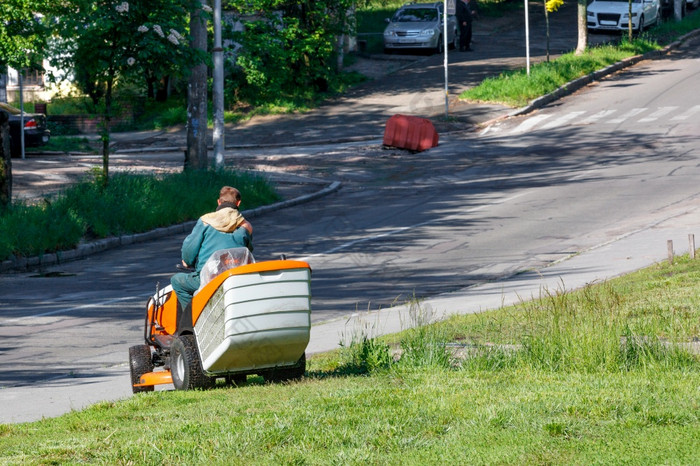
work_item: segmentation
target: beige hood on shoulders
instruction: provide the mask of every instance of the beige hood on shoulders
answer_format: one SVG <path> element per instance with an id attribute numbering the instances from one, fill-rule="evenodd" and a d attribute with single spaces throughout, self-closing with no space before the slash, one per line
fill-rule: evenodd
<path id="1" fill-rule="evenodd" d="M 213 227 L 214 228 L 219 231 L 228 233 L 232 232 L 242 224 L 245 220 L 239 211 L 230 207 L 226 207 L 215 212 L 203 215 L 201 218 L 202 222 Z"/>

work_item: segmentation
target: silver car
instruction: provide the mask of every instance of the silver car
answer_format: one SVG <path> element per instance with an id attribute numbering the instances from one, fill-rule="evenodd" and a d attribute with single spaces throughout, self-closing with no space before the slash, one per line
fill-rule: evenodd
<path id="1" fill-rule="evenodd" d="M 392 17 L 386 20 L 388 24 L 383 35 L 385 53 L 390 53 L 395 50 L 404 49 L 421 49 L 441 53 L 444 49 L 443 31 L 444 27 L 442 22 L 443 12 L 443 1 L 434 3 L 406 4 L 399 9 Z M 448 14 L 447 32 L 448 36 L 447 40 L 450 48 L 454 48 L 458 41 L 458 27 L 456 17 Z"/>

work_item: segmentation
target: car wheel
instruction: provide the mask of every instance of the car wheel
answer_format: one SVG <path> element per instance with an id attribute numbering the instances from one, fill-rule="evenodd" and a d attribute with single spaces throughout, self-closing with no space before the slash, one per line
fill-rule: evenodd
<path id="1" fill-rule="evenodd" d="M 150 347 L 144 344 L 130 347 L 129 350 L 130 374 L 131 374 L 132 392 L 137 393 L 154 391 L 154 386 L 137 387 L 133 385 L 140 383 L 140 378 L 145 374 L 153 371 L 154 366 L 152 361 Z"/>
<path id="2" fill-rule="evenodd" d="M 444 44 L 442 36 L 441 35 L 438 37 L 438 41 L 436 47 L 435 46 L 434 52 L 439 54 L 444 53 Z"/>
<path id="3" fill-rule="evenodd" d="M 643 15 L 640 18 L 636 32 L 639 34 L 640 33 L 644 30 L 644 23 L 645 19 Z"/>
<path id="4" fill-rule="evenodd" d="M 203 371 L 194 335 L 183 335 L 174 339 L 171 348 L 171 368 L 173 384 L 177 390 L 203 389 L 210 388 L 214 385 L 215 380 L 207 376 Z"/>

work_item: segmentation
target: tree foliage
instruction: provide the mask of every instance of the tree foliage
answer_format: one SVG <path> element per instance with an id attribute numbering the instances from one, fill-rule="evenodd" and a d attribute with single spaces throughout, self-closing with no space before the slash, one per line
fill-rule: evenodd
<path id="1" fill-rule="evenodd" d="M 52 44 L 52 64 L 62 70 L 70 70 L 70 77 L 80 89 L 96 101 L 104 97 L 109 83 L 118 80 L 134 79 L 145 85 L 148 79 L 156 80 L 172 74 L 178 75 L 190 59 L 185 40 L 187 12 L 182 3 L 175 0 L 66 0 L 51 8 L 56 20 L 57 36 Z"/>
<path id="2" fill-rule="evenodd" d="M 562 0 L 546 0 L 545 4 L 545 8 L 547 12 L 554 12 L 556 11 L 563 5 L 564 1 Z"/>
<path id="3" fill-rule="evenodd" d="M 93 99 L 95 105 L 103 98 L 103 178 L 106 185 L 108 180 L 109 132 L 113 109 L 113 90 L 117 82 L 132 79 L 153 79 L 185 69 L 190 56 L 184 35 L 187 12 L 180 1 L 173 0 L 65 0 L 52 6 L 52 12 L 56 20 L 57 37 L 53 44 L 52 64 L 61 70 L 70 70 L 75 84 Z"/>
<path id="4" fill-rule="evenodd" d="M 37 54 L 42 51 L 46 41 L 47 33 L 42 17 L 38 13 L 44 9 L 44 0 L 3 0 L 0 9 L 0 70 L 9 65 L 17 69 L 23 69 L 37 63 Z"/>
<path id="5" fill-rule="evenodd" d="M 269 100 L 281 94 L 294 93 L 301 89 L 324 92 L 328 89 L 329 83 L 336 73 L 334 56 L 337 52 L 337 36 L 355 28 L 348 11 L 355 3 L 350 0 L 318 0 L 314 1 L 264 0 L 230 0 L 227 6 L 237 12 L 239 18 L 245 26 L 244 30 L 231 35 L 232 39 L 241 46 L 237 53 L 232 79 L 228 83 L 236 88 L 228 94 L 247 101 Z"/>

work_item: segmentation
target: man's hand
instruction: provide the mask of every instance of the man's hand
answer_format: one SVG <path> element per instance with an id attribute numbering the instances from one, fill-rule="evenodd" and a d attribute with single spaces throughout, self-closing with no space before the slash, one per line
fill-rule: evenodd
<path id="1" fill-rule="evenodd" d="M 246 220 L 240 225 L 244 228 L 252 235 L 253 233 L 253 228 L 251 224 Z"/>
<path id="2" fill-rule="evenodd" d="M 182 262 L 183 267 L 187 268 L 191 268 L 190 267 L 187 263 L 186 264 L 184 260 L 180 261 Z"/>

